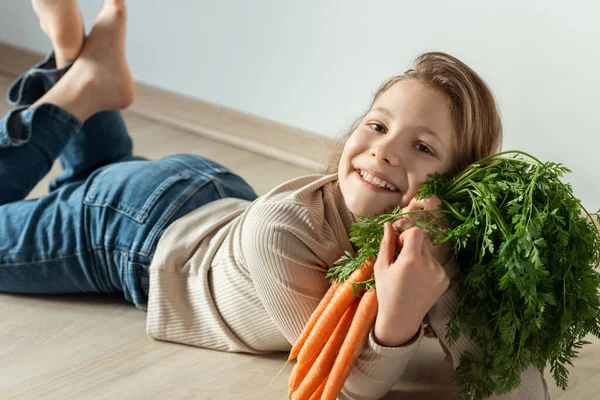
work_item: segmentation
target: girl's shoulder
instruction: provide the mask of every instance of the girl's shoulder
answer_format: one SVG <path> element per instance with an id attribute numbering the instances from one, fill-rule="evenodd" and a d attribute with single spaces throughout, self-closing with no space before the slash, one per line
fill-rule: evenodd
<path id="1" fill-rule="evenodd" d="M 259 197 L 248 207 L 247 211 L 248 217 L 254 217 L 270 219 L 277 223 L 285 220 L 289 222 L 290 214 L 296 215 L 297 218 L 291 218 L 300 220 L 306 218 L 306 214 L 318 214 L 322 215 L 317 219 L 322 219 L 324 207 L 327 197 L 325 193 L 330 192 L 333 187 L 337 186 L 337 174 L 333 175 L 314 174 L 294 178 L 279 185 L 270 191 Z"/>
<path id="2" fill-rule="evenodd" d="M 323 175 L 325 174 L 314 174 L 310 175 L 306 175 L 295 178 L 282 183 L 258 198 L 255 203 L 267 203 L 282 202 L 304 204 L 310 204 L 312 198 L 316 198 L 323 197 L 323 193 L 328 193 L 335 190 L 338 180 L 337 174 Z"/>
<path id="3" fill-rule="evenodd" d="M 337 174 L 330 175 L 308 175 L 286 182 L 254 201 L 246 211 L 242 221 L 243 237 L 251 245 L 259 247 L 272 242 L 275 238 L 297 249 L 305 247 L 326 265 L 330 265 L 345 251 L 354 251 L 348 237 L 354 219 L 344 202 L 339 189 Z M 282 251 L 272 246 L 274 251 Z"/>

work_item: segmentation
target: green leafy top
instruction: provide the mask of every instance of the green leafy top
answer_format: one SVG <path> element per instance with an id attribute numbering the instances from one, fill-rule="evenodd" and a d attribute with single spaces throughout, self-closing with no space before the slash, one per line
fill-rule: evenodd
<path id="1" fill-rule="evenodd" d="M 600 275 L 595 269 L 600 263 L 600 233 L 592 218 L 600 216 L 600 211 L 590 214 L 573 194 L 571 185 L 560 180 L 570 170 L 558 163 L 542 162 L 524 152 L 508 151 L 487 157 L 456 176 L 434 174 L 431 181 L 423 186 L 417 195 L 419 199 L 435 194 L 442 200 L 446 231 L 425 216 L 416 223 L 425 230 L 435 244 L 450 241 L 461 272 L 458 294 L 461 301 L 448 326 L 447 337 L 450 344 L 466 333 L 483 349 L 480 358 L 466 352 L 452 377 L 461 389 L 461 399 L 485 399 L 494 393 L 501 394 L 519 386 L 521 373 L 531 365 L 535 365 L 542 374 L 548 362 L 557 385 L 565 390 L 568 382 L 567 367 L 585 342 L 583 338 L 590 333 L 600 338 Z M 383 223 L 394 221 L 404 214 L 397 206 L 390 214 L 364 218 L 352 226 L 350 240 L 359 248 L 355 255 L 346 252 L 328 272 L 327 277 L 332 281 L 343 282 L 368 257 L 377 257 L 383 234 Z M 367 288 L 376 286 L 373 278 L 357 284 Z"/>

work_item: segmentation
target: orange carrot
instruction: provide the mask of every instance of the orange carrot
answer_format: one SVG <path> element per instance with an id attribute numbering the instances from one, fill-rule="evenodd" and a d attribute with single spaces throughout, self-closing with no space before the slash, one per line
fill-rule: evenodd
<path id="1" fill-rule="evenodd" d="M 295 390 L 294 388 L 293 390 L 293 385 L 296 374 L 298 363 L 296 363 L 293 368 L 290 376 L 288 380 L 288 396 L 292 396 L 291 395 Z"/>
<path id="2" fill-rule="evenodd" d="M 297 390 L 311 369 L 315 361 L 315 360 L 304 362 L 298 359 L 297 366 L 291 387 L 291 391 L 288 393 L 293 394 Z M 320 349 L 319 352 L 320 353 L 322 349 Z M 292 397 L 290 394 L 290 398 Z"/>
<path id="3" fill-rule="evenodd" d="M 334 400 L 336 399 L 352 369 L 368 337 L 370 331 L 375 322 L 378 309 L 378 303 L 376 289 L 372 288 L 365 293 L 359 303 L 358 308 L 352 322 L 352 324 L 329 376 L 321 400 Z"/>
<path id="4" fill-rule="evenodd" d="M 288 394 L 290 399 L 294 398 L 294 394 L 304 380 L 309 371 L 313 364 L 314 363 L 303 363 L 298 361 L 296 365 L 297 368 L 291 372 L 295 372 L 294 376 L 290 378 L 291 385 L 288 385 Z"/>
<path id="5" fill-rule="evenodd" d="M 362 266 L 352 273 L 348 279 L 339 286 L 333 297 L 314 326 L 298 356 L 298 361 L 307 362 L 314 360 L 329 338 L 340 320 L 348 308 L 354 302 L 360 298 L 353 294 L 352 282 L 360 282 L 368 280 L 373 275 L 375 259 L 370 257 L 365 260 Z M 363 293 L 363 288 L 358 288 L 359 296 Z"/>
<path id="6" fill-rule="evenodd" d="M 299 360 L 296 364 L 298 367 L 292 383 L 292 390 L 288 394 L 293 394 L 303 381 L 306 376 L 311 369 L 316 360 L 308 361 L 304 362 L 304 361 Z M 320 354 L 326 344 L 325 342 L 318 351 Z"/>
<path id="7" fill-rule="evenodd" d="M 315 359 L 308 361 L 298 359 L 296 372 L 292 384 L 292 391 L 289 393 L 292 393 L 296 391 L 312 367 L 315 361 Z M 320 344 L 316 350 L 317 354 L 320 354 L 323 349 L 328 342 L 324 342 Z"/>
<path id="8" fill-rule="evenodd" d="M 310 370 L 296 392 L 294 392 L 291 398 L 295 400 L 309 400 L 313 394 L 326 379 L 332 368 L 342 345 L 350 328 L 359 303 L 355 301 L 348 309 L 345 313 L 323 349 L 312 366 Z"/>
<path id="9" fill-rule="evenodd" d="M 300 336 L 294 345 L 292 349 L 288 358 L 288 361 L 295 359 L 298 355 L 301 349 L 317 321 L 322 314 L 324 310 L 329 303 L 337 289 L 340 284 L 333 283 L 328 290 L 316 309 L 313 312 L 305 327 Z"/>
<path id="10" fill-rule="evenodd" d="M 310 400 L 320 400 L 324 389 L 327 382 L 327 377 L 321 384 L 315 393 L 311 396 Z"/>

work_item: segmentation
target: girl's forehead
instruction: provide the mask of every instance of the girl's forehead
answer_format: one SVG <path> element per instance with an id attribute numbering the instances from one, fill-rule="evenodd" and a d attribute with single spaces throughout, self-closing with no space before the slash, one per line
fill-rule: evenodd
<path id="1" fill-rule="evenodd" d="M 386 108 L 393 114 L 409 114 L 418 117 L 425 115 L 429 116 L 433 114 L 449 114 L 448 103 L 448 97 L 444 92 L 432 88 L 426 84 L 412 79 L 397 82 L 384 92 L 379 97 L 374 103 L 372 109 L 379 108 Z"/>
<path id="2" fill-rule="evenodd" d="M 454 128 L 453 119 L 449 107 L 448 96 L 440 90 L 434 89 L 423 83 L 413 80 L 399 81 L 393 85 L 376 100 L 369 112 L 383 115 L 393 121 L 397 121 L 405 126 L 423 126 L 436 133 L 444 141 L 442 137 L 446 136 L 450 141 L 453 136 Z"/>

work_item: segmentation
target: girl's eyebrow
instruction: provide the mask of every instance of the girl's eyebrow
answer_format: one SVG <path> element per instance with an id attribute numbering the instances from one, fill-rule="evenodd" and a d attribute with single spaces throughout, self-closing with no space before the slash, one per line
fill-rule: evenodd
<path id="1" fill-rule="evenodd" d="M 390 118 L 394 117 L 393 116 L 390 110 L 386 108 L 382 107 L 376 107 L 371 110 L 372 111 L 378 111 L 384 114 Z"/>
<path id="2" fill-rule="evenodd" d="M 442 142 L 439 135 L 434 131 L 428 127 L 424 125 L 418 125 L 410 127 L 412 128 L 412 129 L 425 132 L 435 137 L 435 138 L 438 142 L 442 143 Z M 388 109 L 384 107 L 376 107 L 371 110 L 371 111 L 375 111 L 380 112 L 390 118 L 394 118 L 392 112 Z"/>

